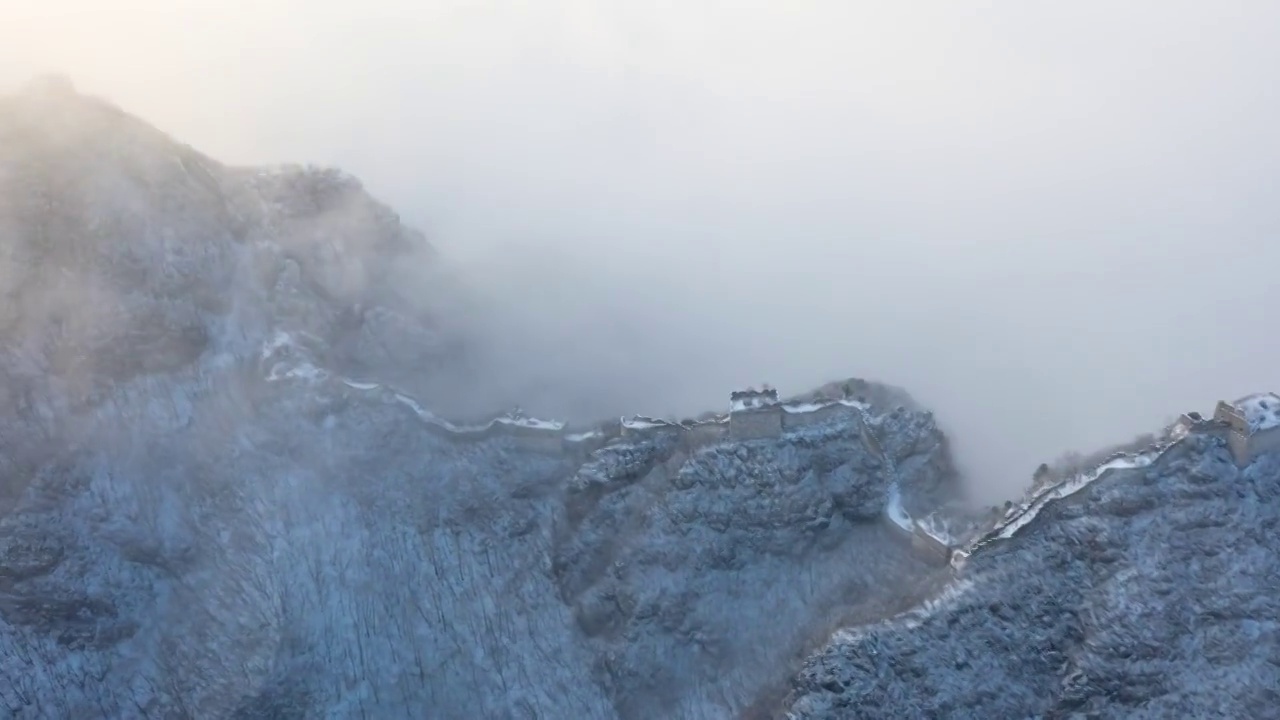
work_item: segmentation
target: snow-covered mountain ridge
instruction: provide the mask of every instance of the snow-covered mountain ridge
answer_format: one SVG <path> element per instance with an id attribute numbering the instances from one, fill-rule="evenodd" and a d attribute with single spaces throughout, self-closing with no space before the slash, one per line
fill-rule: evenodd
<path id="1" fill-rule="evenodd" d="M 455 410 L 478 385 L 464 312 L 433 248 L 345 173 L 311 168 L 227 168 L 105 104 L 53 83 L 0 100 L 0 597 L 0 718 L 436 718 L 1269 717 L 1280 681 L 1275 532 L 1280 525 L 1280 463 L 1272 452 L 1239 467 L 1221 436 L 1193 432 L 1035 489 L 1005 514 L 974 518 L 946 504 L 960 494 L 946 439 L 931 416 L 898 391 L 871 383 L 839 383 L 785 404 L 772 436 L 738 440 L 719 411 L 690 422 L 637 417 L 583 425 L 513 413 L 469 419 Z M 968 549 L 952 567 L 912 545 L 919 530 Z"/>
<path id="2" fill-rule="evenodd" d="M 928 412 L 877 405 L 875 449 L 863 439 L 861 409 L 832 401 L 811 407 L 836 411 L 775 438 L 745 441 L 699 435 L 702 424 L 637 419 L 585 451 L 528 444 L 522 432 L 481 432 L 493 427 L 579 435 L 591 432 L 518 417 L 478 424 L 448 419 L 449 390 L 469 387 L 467 329 L 449 310 L 454 300 L 426 241 L 342 173 L 302 168 L 263 171 L 225 167 L 102 102 L 53 85 L 0 100 L 0 370 L 5 408 L 0 431 L 0 715 L 20 718 L 539 717 L 723 717 L 777 705 L 803 655 L 849 618 L 880 617 L 929 593 L 946 570 L 916 555 L 883 521 L 892 488 L 921 505 L 955 485 L 945 441 Z"/>
<path id="3" fill-rule="evenodd" d="M 1221 432 L 1178 432 L 1175 427 L 1145 450 L 1117 455 L 1097 467 L 1045 487 L 1013 507 L 954 556 L 955 575 L 930 600 L 900 616 L 834 635 L 826 647 L 806 660 L 785 703 L 788 718 L 961 717 L 1270 717 L 1280 676 L 1280 608 L 1276 603 L 1280 562 L 1271 540 L 1280 525 L 1280 457 L 1269 451 L 1241 468 Z"/>

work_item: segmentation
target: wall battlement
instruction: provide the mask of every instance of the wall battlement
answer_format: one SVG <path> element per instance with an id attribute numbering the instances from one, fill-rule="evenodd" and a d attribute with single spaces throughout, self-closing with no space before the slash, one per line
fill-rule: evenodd
<path id="1" fill-rule="evenodd" d="M 1215 409 L 1214 416 L 1214 420 L 1225 424 L 1232 430 L 1243 434 L 1247 434 L 1249 430 L 1248 422 L 1243 413 L 1238 409 L 1223 401 L 1219 401 Z"/>
<path id="2" fill-rule="evenodd" d="M 480 422 L 464 423 L 446 420 L 425 409 L 411 397 L 376 383 L 364 383 L 342 378 L 327 378 L 328 382 L 337 382 L 350 390 L 378 395 L 386 401 L 402 404 L 414 412 L 432 433 L 455 440 L 478 441 L 499 437 L 515 438 L 520 446 L 530 449 L 588 454 L 618 438 L 646 436 L 654 432 L 678 432 L 683 450 L 687 452 L 728 440 L 740 441 L 779 438 L 787 430 L 822 424 L 850 411 L 863 412 L 869 407 L 859 400 L 844 399 L 822 402 L 778 403 L 776 390 L 733 392 L 730 412 L 699 421 L 680 422 L 638 415 L 585 427 L 572 428 L 562 421 L 529 417 L 518 410 L 497 415 Z"/>
<path id="3" fill-rule="evenodd" d="M 730 412 L 757 409 L 779 404 L 779 397 L 776 389 L 766 388 L 758 391 L 751 388 L 744 390 L 731 392 L 730 399 Z"/>
<path id="4" fill-rule="evenodd" d="M 1218 401 L 1214 414 L 1214 421 L 1227 429 L 1224 436 L 1238 467 L 1246 467 L 1260 454 L 1280 450 L 1280 397 L 1273 393 L 1259 393 L 1241 398 L 1232 403 Z M 1204 432 L 1207 428 L 1184 424 L 1179 422 L 1189 432 Z"/>

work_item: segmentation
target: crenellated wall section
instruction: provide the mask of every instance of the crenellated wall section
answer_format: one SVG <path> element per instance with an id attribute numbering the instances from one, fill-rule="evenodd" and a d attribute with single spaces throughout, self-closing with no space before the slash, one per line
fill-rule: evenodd
<path id="1" fill-rule="evenodd" d="M 686 453 L 721 442 L 780 438 L 788 431 L 819 425 L 848 414 L 859 421 L 867 407 L 864 403 L 848 400 L 807 403 L 765 403 L 749 407 L 732 409 L 729 413 L 698 421 L 679 422 L 637 415 L 588 427 L 573 428 L 562 422 L 528 417 L 518 413 L 509 413 L 470 423 L 445 420 L 419 405 L 413 398 L 381 385 L 335 379 L 349 391 L 378 396 L 385 401 L 402 404 L 418 416 L 429 431 L 452 440 L 479 441 L 500 437 L 512 438 L 520 446 L 530 450 L 556 453 L 589 454 L 618 438 L 641 438 L 656 433 L 676 433 L 680 435 L 679 447 Z M 868 431 L 864 422 L 858 422 L 859 430 L 865 442 Z"/>

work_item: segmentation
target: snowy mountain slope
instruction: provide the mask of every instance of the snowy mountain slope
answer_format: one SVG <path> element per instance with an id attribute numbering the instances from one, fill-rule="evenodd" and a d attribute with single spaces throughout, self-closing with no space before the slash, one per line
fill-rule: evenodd
<path id="1" fill-rule="evenodd" d="M 1190 435 L 1147 463 L 1132 463 L 1047 502 L 1008 539 L 975 548 L 942 606 L 909 622 L 886 622 L 834 637 L 795 680 L 789 702 L 790 718 L 923 717 L 1267 717 L 1274 715 L 1280 678 L 1280 567 L 1272 538 L 1280 522 L 1280 461 L 1266 455 L 1244 470 L 1237 469 L 1221 440 Z"/>
<path id="2" fill-rule="evenodd" d="M 718 718 L 775 706 L 807 651 L 846 621 L 886 616 L 933 592 L 946 574 L 891 536 L 880 518 L 895 480 L 913 502 L 954 481 L 944 440 L 927 412 L 875 407 L 880 450 L 869 450 L 850 412 L 772 440 L 687 447 L 662 427 L 633 429 L 596 452 L 534 450 L 507 433 L 452 437 L 465 424 L 430 422 L 444 387 L 466 387 L 466 333 L 443 308 L 451 299 L 423 284 L 435 256 L 423 240 L 340 172 L 296 168 L 264 171 L 223 167 L 108 105 L 54 83 L 0 101 L 0 374 L 0 718 L 529 717 Z M 889 468 L 911 468 L 905 481 Z"/>
<path id="3" fill-rule="evenodd" d="M 255 352 L 271 334 L 282 330 L 308 340 L 336 366 L 355 357 L 368 362 L 429 360 L 447 348 L 411 295 L 419 284 L 398 276 L 398 267 L 414 263 L 428 273 L 433 252 L 418 233 L 400 225 L 394 214 L 364 193 L 357 181 L 336 171 L 299 168 L 253 171 L 223 167 L 107 104 L 63 88 L 38 85 L 0 102 L 0 221 L 6 240 L 0 270 L 5 296 L 6 369 L 18 373 L 10 385 L 53 383 L 36 391 L 75 406 L 94 404 L 100 390 L 151 372 L 177 370 L 191 363 L 228 362 Z"/>
<path id="4" fill-rule="evenodd" d="M 531 444 L 519 432 L 563 431 L 559 424 L 514 417 L 477 422 L 448 410 L 484 386 L 460 301 L 429 244 L 342 172 L 309 168 L 226 168 L 109 105 L 48 82 L 0 102 L 0 718 L 430 718 L 1271 717 L 1280 670 L 1275 533 L 1280 512 L 1280 462 L 1267 454 L 1240 471 L 1219 441 L 1197 434 L 1029 494 L 1026 502 L 983 526 L 943 506 L 958 493 L 946 441 L 930 415 L 895 388 L 860 383 L 862 403 L 774 439 L 690 444 L 678 426 L 643 418 L 565 434 L 565 443 Z M 979 542 L 950 569 L 915 552 L 893 521 Z M 824 386 L 787 407 L 822 412 L 847 384 Z"/>
<path id="5" fill-rule="evenodd" d="M 504 717 L 525 714 L 573 717 L 721 717 L 752 702 L 759 688 L 780 682 L 804 649 L 849 613 L 897 606 L 906 592 L 926 596 L 938 573 L 887 535 L 880 519 L 890 481 L 845 420 L 819 426 L 777 442 L 714 445 L 681 460 L 664 433 L 609 445 L 579 467 L 567 457 L 524 451 L 503 436 L 468 444 L 438 437 L 399 403 L 374 401 L 358 390 L 333 394 L 308 379 L 275 382 L 279 395 L 257 403 L 255 422 L 221 433 L 217 422 L 247 393 L 228 389 L 184 427 L 150 438 L 165 451 L 92 452 L 47 471 L 0 523 L 6 574 L 4 701 L 21 716 L 75 716 L 103 707 L 113 716 L 144 716 L 183 707 L 208 708 L 212 716 Z"/>

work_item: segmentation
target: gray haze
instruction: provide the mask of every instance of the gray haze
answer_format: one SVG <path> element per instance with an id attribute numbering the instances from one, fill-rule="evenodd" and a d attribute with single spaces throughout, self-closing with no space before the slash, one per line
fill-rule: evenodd
<path id="1" fill-rule="evenodd" d="M 9 87 L 36 73 L 56 71 L 220 160 L 241 163 L 297 161 L 340 165 L 429 234 L 443 255 L 514 312 L 504 383 L 568 397 L 581 413 L 689 413 L 719 406 L 733 386 L 769 381 L 787 393 L 850 374 L 900 384 L 938 412 L 975 484 L 1005 493 L 1021 487 L 1036 464 L 1071 448 L 1086 450 L 1150 430 L 1181 410 L 1208 409 L 1217 398 L 1280 385 L 1271 311 L 1280 259 L 1278 102 L 1280 6 L 1270 2 L 1141 2 L 837 3 L 577 2 L 501 3 L 265 0 L 228 9 L 182 1 L 0 0 L 0 85 Z"/>

